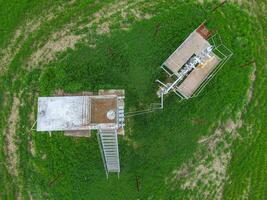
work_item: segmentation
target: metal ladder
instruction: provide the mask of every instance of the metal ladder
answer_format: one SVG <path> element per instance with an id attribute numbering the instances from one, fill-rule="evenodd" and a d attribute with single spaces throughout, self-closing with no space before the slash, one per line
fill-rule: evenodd
<path id="1" fill-rule="evenodd" d="M 119 155 L 118 145 L 117 132 L 117 130 L 115 129 L 106 130 L 100 129 L 98 131 L 98 140 L 102 157 L 107 177 L 108 179 L 108 173 L 111 172 L 117 172 L 119 177 L 120 168 Z"/>

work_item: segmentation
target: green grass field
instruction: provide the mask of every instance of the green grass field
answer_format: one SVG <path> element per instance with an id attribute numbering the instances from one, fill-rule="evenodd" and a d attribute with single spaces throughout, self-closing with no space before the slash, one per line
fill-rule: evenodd
<path id="1" fill-rule="evenodd" d="M 33 1 L 0 1 L 0 127 L 1 131 L 0 140 L 0 199 L 88 199 L 92 200 L 157 199 L 247 199 L 258 200 L 267 199 L 267 103 L 266 68 L 267 64 L 266 35 L 263 28 L 267 26 L 266 0 L 252 1 L 245 1 L 241 4 L 228 2 L 214 12 L 211 10 L 218 5 L 219 1 L 205 1 L 201 3 L 194 1 L 151 1 L 141 0 L 117 1 L 113 0 L 101 1 L 88 0 L 64 1 L 39 0 Z M 197 97 L 186 101 L 180 101 L 175 95 L 169 95 L 165 100 L 164 110 L 127 119 L 126 124 L 126 136 L 119 139 L 121 170 L 120 179 L 113 173 L 106 179 L 95 133 L 90 139 L 64 137 L 63 133 L 54 133 L 51 137 L 47 134 L 30 130 L 36 118 L 37 97 L 52 95 L 59 89 L 69 93 L 102 89 L 126 89 L 126 110 L 146 109 L 150 104 L 158 101 L 156 95 L 157 87 L 155 80 L 163 75 L 160 65 L 203 20 L 207 20 L 207 26 L 220 34 L 224 42 L 235 54 Z M 136 186 L 136 176 L 140 177 L 140 192 Z M 243 65 L 254 60 L 255 64 Z"/>

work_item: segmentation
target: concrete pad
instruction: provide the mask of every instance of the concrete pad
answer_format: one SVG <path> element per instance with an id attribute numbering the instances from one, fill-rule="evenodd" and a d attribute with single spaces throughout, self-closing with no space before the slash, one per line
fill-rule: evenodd
<path id="1" fill-rule="evenodd" d="M 216 67 L 219 64 L 220 60 L 214 53 L 212 57 L 209 61 L 207 61 L 205 65 L 201 67 L 198 67 L 191 72 L 181 84 L 177 87 L 177 91 L 184 96 L 190 98 L 194 93 L 200 86 L 208 77 L 211 73 Z"/>
<path id="2" fill-rule="evenodd" d="M 121 119 L 123 114 L 124 104 L 124 90 L 101 90 L 98 95 L 93 96 L 93 93 L 89 92 L 83 92 L 79 94 L 87 96 L 68 96 L 46 97 L 39 97 L 38 100 L 37 128 L 37 131 L 65 131 L 65 134 L 73 136 L 77 135 L 77 138 L 79 135 L 84 136 L 90 130 L 105 129 L 118 129 L 123 121 Z M 66 94 L 64 92 L 60 91 L 61 96 Z M 83 132 L 85 129 L 87 132 Z"/>
<path id="3" fill-rule="evenodd" d="M 194 31 L 194 32 L 190 34 L 188 38 L 178 47 L 175 51 L 163 64 L 164 65 L 170 70 L 174 73 L 177 73 L 182 66 L 188 61 L 190 57 L 194 54 L 198 55 L 200 53 L 205 49 L 211 46 L 208 41 L 203 38 L 198 32 Z"/>
<path id="4" fill-rule="evenodd" d="M 89 111 L 90 98 L 87 96 L 76 96 L 74 97 L 70 96 L 66 97 L 38 97 L 38 104 L 37 127 L 37 131 L 51 131 L 74 130 L 83 130 L 89 128 L 83 125 L 89 123 L 89 115 L 90 109 Z"/>
<path id="5" fill-rule="evenodd" d="M 92 124 L 109 123 L 116 123 L 117 119 L 117 113 L 116 116 L 113 120 L 109 119 L 108 120 L 107 113 L 110 111 L 114 111 L 116 114 L 117 110 L 117 97 L 97 98 L 95 98 L 95 97 L 91 99 L 91 122 Z"/>

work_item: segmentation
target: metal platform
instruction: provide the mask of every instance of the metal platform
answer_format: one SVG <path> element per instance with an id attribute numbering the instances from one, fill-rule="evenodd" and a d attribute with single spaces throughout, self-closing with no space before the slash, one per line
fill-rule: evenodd
<path id="1" fill-rule="evenodd" d="M 105 130 L 99 129 L 98 132 L 98 140 L 100 149 L 102 156 L 103 161 L 106 172 L 107 177 L 108 177 L 108 173 L 113 172 L 117 172 L 119 176 L 120 169 L 119 152 L 118 147 L 117 130 Z"/>
<path id="2" fill-rule="evenodd" d="M 91 133 L 90 130 L 97 130 L 98 140 L 107 177 L 109 172 L 115 172 L 119 174 L 120 170 L 120 166 L 118 144 L 118 139 L 117 137 L 118 133 L 124 135 L 124 90 L 100 90 L 98 95 L 94 95 L 91 93 L 87 93 L 87 96 L 68 96 L 46 97 L 39 97 L 38 100 L 37 129 L 38 132 L 43 131 L 47 131 L 51 133 L 51 131 L 64 131 L 64 135 L 75 137 L 90 137 Z"/>

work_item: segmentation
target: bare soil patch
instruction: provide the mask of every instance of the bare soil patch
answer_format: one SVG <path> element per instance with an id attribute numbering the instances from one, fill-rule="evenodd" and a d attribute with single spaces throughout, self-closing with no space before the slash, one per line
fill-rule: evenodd
<path id="1" fill-rule="evenodd" d="M 41 48 L 31 55 L 30 60 L 28 63 L 29 66 L 34 66 L 38 68 L 38 64 L 39 66 L 43 64 L 45 64 L 41 61 L 45 61 L 46 64 L 47 62 L 48 63 L 54 59 L 56 58 L 56 54 L 59 52 L 66 51 L 68 48 L 73 49 L 74 49 L 76 42 L 82 39 L 82 35 L 68 35 L 58 38 L 56 36 L 57 35 L 61 33 L 56 33 L 55 36 L 55 38 L 51 40 L 50 40 Z"/>
<path id="2" fill-rule="evenodd" d="M 116 118 L 115 118 L 112 120 L 107 118 L 107 113 L 111 110 L 115 112 L 116 112 L 117 106 L 117 99 L 115 98 L 108 98 L 104 99 L 96 98 L 92 98 L 91 101 L 91 123 L 110 123 L 114 123 L 116 122 Z"/>
<path id="3" fill-rule="evenodd" d="M 200 138 L 198 142 L 200 146 L 194 155 L 192 159 L 190 159 L 178 169 L 173 171 L 172 176 L 166 179 L 166 183 L 171 183 L 174 190 L 177 186 L 184 190 L 190 190 L 195 192 L 188 193 L 188 199 L 222 199 L 223 189 L 225 183 L 228 179 L 227 168 L 230 162 L 232 155 L 231 150 L 233 143 L 236 139 L 242 139 L 237 130 L 243 126 L 243 122 L 242 118 L 244 113 L 245 113 L 253 95 L 253 88 L 256 77 L 255 73 L 256 71 L 256 65 L 254 68 L 250 75 L 250 85 L 247 92 L 244 105 L 236 115 L 235 119 L 229 119 L 223 124 L 219 123 L 213 134 L 207 137 Z M 246 193 L 244 190 L 244 197 L 246 197 Z"/>
<path id="4" fill-rule="evenodd" d="M 43 45 L 35 52 L 31 56 L 28 62 L 28 69 L 37 68 L 43 65 L 48 63 L 54 59 L 56 59 L 56 55 L 60 52 L 64 52 L 69 48 L 74 49 L 76 44 L 82 41 L 86 41 L 90 43 L 95 41 L 87 41 L 86 37 L 88 34 L 82 34 L 78 35 L 74 34 L 73 30 L 77 31 L 80 30 L 85 30 L 91 34 L 102 35 L 110 33 L 110 27 L 116 24 L 121 24 L 122 29 L 128 30 L 130 26 L 121 23 L 128 17 L 134 16 L 137 21 L 145 19 L 151 19 L 152 15 L 143 11 L 144 8 L 150 7 L 156 4 L 156 2 L 150 3 L 143 0 L 138 0 L 133 2 L 125 1 L 119 1 L 115 3 L 110 4 L 102 8 L 91 16 L 88 17 L 88 23 L 80 25 L 79 18 L 77 21 L 66 24 L 64 28 L 61 30 L 52 34 L 49 40 Z M 88 44 L 93 48 L 95 48 L 95 44 Z"/>
<path id="5" fill-rule="evenodd" d="M 18 165 L 19 159 L 17 153 L 18 148 L 16 142 L 17 144 L 16 130 L 16 126 L 19 121 L 19 109 L 20 103 L 19 98 L 15 97 L 13 99 L 13 103 L 10 115 L 7 122 L 7 127 L 5 131 L 5 152 L 7 161 L 8 171 L 12 176 L 18 176 Z"/>
<path id="6" fill-rule="evenodd" d="M 51 8 L 51 9 L 47 11 L 43 11 L 43 12 L 40 16 L 26 22 L 18 27 L 15 31 L 12 37 L 5 48 L 0 49 L 0 63 L 1 69 L 0 74 L 3 74 L 6 70 L 19 51 L 20 51 L 24 43 L 26 42 L 30 35 L 35 34 L 33 33 L 40 29 L 41 25 L 45 22 L 49 21 L 55 18 L 59 13 L 64 11 L 63 7 L 64 7 L 64 5 L 62 6 L 57 8 Z"/>

